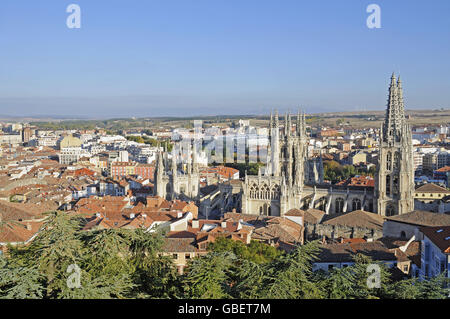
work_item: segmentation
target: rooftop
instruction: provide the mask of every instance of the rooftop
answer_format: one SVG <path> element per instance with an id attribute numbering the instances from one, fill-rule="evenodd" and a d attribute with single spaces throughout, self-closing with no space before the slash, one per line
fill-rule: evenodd
<path id="1" fill-rule="evenodd" d="M 383 217 L 387 220 L 409 224 L 421 226 L 450 226 L 450 215 L 445 214 L 441 214 L 425 211 L 416 210 L 409 213 L 395 216 L 387 217 Z"/>
<path id="2" fill-rule="evenodd" d="M 324 217 L 324 221 L 322 223 L 326 225 L 343 225 L 351 227 L 357 227 L 382 230 L 383 226 L 383 217 L 377 214 L 360 210 L 350 212 L 332 215 L 328 215 Z"/>

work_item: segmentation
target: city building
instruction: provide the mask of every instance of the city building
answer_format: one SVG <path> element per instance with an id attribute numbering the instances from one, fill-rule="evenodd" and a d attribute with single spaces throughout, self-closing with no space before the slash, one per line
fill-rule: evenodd
<path id="1" fill-rule="evenodd" d="M 421 227 L 420 230 L 423 235 L 421 260 L 420 277 L 422 279 L 433 277 L 443 274 L 445 277 L 450 278 L 450 272 L 448 271 L 450 267 L 450 226 L 440 227 Z"/>

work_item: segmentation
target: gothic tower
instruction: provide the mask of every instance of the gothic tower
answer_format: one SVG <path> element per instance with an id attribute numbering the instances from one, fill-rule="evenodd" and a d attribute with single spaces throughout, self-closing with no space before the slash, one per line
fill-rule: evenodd
<path id="1" fill-rule="evenodd" d="M 414 174 L 411 131 L 410 127 L 405 118 L 402 84 L 400 78 L 397 80 L 393 73 L 390 83 L 388 101 L 385 120 L 381 127 L 377 170 L 375 178 L 375 196 L 377 203 L 377 214 L 386 216 L 398 215 L 408 213 L 414 209 Z"/>
<path id="2" fill-rule="evenodd" d="M 166 196 L 166 186 L 164 181 L 165 167 L 164 169 L 163 158 L 163 154 L 164 153 L 160 152 L 157 155 L 157 160 L 156 167 L 154 173 L 154 195 L 159 196 L 165 198 Z"/>
<path id="3" fill-rule="evenodd" d="M 288 114 L 285 115 L 284 126 L 281 130 L 278 111 L 275 111 L 275 117 L 271 114 L 270 120 L 267 153 L 267 162 L 264 176 L 259 169 L 258 176 L 249 176 L 246 174 L 242 192 L 241 211 L 248 214 L 257 214 L 273 216 L 283 216 L 289 209 L 301 207 L 302 194 L 304 185 L 304 165 L 307 147 L 305 118 L 304 114 L 298 113 L 296 130 L 292 131 L 292 117 Z"/>
<path id="4" fill-rule="evenodd" d="M 290 114 L 286 113 L 285 117 L 284 126 L 281 134 L 278 118 L 278 111 L 276 111 L 274 120 L 271 114 L 269 129 L 269 142 L 267 156 L 267 165 L 265 173 L 266 176 L 282 177 L 284 174 L 287 187 L 291 189 L 296 187 L 301 193 L 304 183 L 304 167 L 307 150 L 305 115 L 299 112 L 297 116 L 296 131 L 292 132 L 292 119 Z"/>
<path id="5" fill-rule="evenodd" d="M 159 152 L 158 155 L 154 175 L 154 195 L 162 197 L 169 200 L 179 199 L 186 200 L 198 200 L 200 183 L 199 164 L 197 158 L 198 155 L 195 143 L 192 147 L 190 143 L 186 149 L 185 149 L 187 161 L 187 169 L 182 168 L 178 172 L 177 157 L 181 156 L 178 152 L 179 150 L 175 148 L 172 152 L 171 166 L 169 169 L 169 160 L 167 157 L 168 153 Z M 166 156 L 166 161 L 162 161 L 165 154 Z"/>

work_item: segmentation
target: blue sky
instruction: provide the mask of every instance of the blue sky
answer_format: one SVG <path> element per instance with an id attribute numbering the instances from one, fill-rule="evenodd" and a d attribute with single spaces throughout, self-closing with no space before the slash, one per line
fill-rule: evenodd
<path id="1" fill-rule="evenodd" d="M 42 115 L 96 117 L 127 117 L 229 114 L 265 114 L 275 107 L 281 110 L 303 108 L 308 112 L 355 110 L 381 110 L 385 108 L 389 78 L 393 71 L 402 74 L 407 108 L 450 108 L 450 0 L 421 1 L 409 0 L 384 1 L 336 0 L 301 1 L 297 0 L 109 0 L 1 0 L 0 7 L 0 115 Z M 68 29 L 66 25 L 66 8 L 71 2 L 81 6 L 81 29 Z M 371 2 L 381 6 L 381 29 L 368 29 L 366 8 Z"/>

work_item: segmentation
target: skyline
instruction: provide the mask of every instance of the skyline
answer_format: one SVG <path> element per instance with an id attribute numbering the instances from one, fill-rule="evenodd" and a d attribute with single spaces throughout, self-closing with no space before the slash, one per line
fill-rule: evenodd
<path id="1" fill-rule="evenodd" d="M 385 109 L 387 97 L 385 90 L 388 76 L 393 72 L 403 77 L 406 109 L 431 109 L 450 108 L 450 63 L 450 43 L 442 40 L 450 37 L 450 22 L 446 17 L 450 4 L 446 1 L 434 1 L 435 6 L 422 5 L 423 1 L 367 1 L 304 3 L 285 1 L 281 5 L 272 1 L 205 1 L 160 3 L 137 1 L 129 8 L 124 1 L 47 1 L 40 3 L 7 0 L 0 3 L 0 46 L 9 49 L 0 51 L 0 82 L 0 114 L 12 116 L 37 116 L 46 114 L 61 117 L 77 115 L 84 118 L 148 117 L 213 115 L 263 115 L 278 107 L 281 112 L 303 108 L 307 113 L 372 110 L 381 111 Z M 71 2 L 81 6 L 81 29 L 68 29 L 66 25 L 66 8 Z M 371 2 L 381 6 L 381 29 L 368 29 L 366 8 Z"/>

